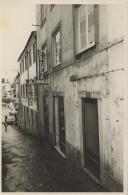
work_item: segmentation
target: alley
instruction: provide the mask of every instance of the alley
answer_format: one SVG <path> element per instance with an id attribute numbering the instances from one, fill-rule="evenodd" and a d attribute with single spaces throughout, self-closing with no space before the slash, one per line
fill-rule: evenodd
<path id="1" fill-rule="evenodd" d="M 7 132 L 4 131 L 4 126 L 2 126 L 2 192 L 14 192 L 18 191 L 23 192 L 27 191 L 30 192 L 72 192 L 90 192 L 105 191 L 100 185 L 96 183 L 87 175 L 82 171 L 78 170 L 74 167 L 69 165 L 66 160 L 61 157 L 52 147 L 47 145 L 36 139 L 25 135 L 17 129 L 10 125 Z"/>

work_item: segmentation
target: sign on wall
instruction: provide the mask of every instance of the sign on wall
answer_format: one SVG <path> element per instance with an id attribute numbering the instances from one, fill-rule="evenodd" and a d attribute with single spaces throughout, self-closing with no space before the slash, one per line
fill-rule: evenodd
<path id="1" fill-rule="evenodd" d="M 43 58 L 44 54 L 43 50 L 39 50 L 36 52 L 38 52 L 39 66 L 39 79 L 42 80 L 44 79 L 44 56 Z"/>

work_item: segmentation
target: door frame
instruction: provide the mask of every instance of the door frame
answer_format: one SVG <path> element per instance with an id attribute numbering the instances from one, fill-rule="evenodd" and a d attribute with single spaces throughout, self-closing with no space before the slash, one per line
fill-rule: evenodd
<path id="1" fill-rule="evenodd" d="M 60 153 L 62 157 L 66 158 L 66 151 L 65 154 L 56 146 L 56 141 L 55 126 L 55 115 L 54 117 L 55 112 L 54 102 L 55 102 L 53 99 L 53 122 L 54 136 L 54 148 Z M 64 92 L 60 91 L 62 92 L 52 92 L 52 98 L 57 98 L 55 97 L 63 96 L 64 102 L 64 116 L 65 130 L 65 152 L 66 150 L 66 124 L 65 109 L 65 96 Z M 58 126 L 59 128 L 59 123 Z"/>
<path id="2" fill-rule="evenodd" d="M 78 92 L 79 102 L 79 117 L 80 137 L 81 148 L 82 156 L 82 166 L 87 174 L 89 174 L 92 178 L 98 182 L 100 182 L 104 176 L 104 157 L 103 153 L 104 149 L 103 146 L 104 148 L 103 141 L 102 120 L 102 108 L 101 110 L 102 105 L 100 104 L 102 104 L 101 93 L 100 91 L 80 91 Z M 100 175 L 99 179 L 94 176 L 85 166 L 84 153 L 84 141 L 83 136 L 84 138 L 83 123 L 83 111 L 82 98 L 98 99 L 97 100 L 98 116 L 98 120 L 99 136 L 99 145 L 100 161 Z"/>

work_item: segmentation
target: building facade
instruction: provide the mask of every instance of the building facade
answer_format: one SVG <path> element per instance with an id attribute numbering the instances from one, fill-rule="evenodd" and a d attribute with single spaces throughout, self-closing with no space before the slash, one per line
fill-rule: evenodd
<path id="1" fill-rule="evenodd" d="M 19 95 L 20 89 L 20 76 L 19 72 L 18 72 L 15 78 L 13 84 L 12 82 L 13 92 L 13 97 L 16 98 L 16 99 L 18 103 L 20 96 L 19 98 L 20 93 Z"/>
<path id="2" fill-rule="evenodd" d="M 7 79 L 5 82 L 5 79 L 2 83 L 2 98 L 12 98 L 13 97 L 13 93 L 11 85 L 11 84 Z"/>
<path id="3" fill-rule="evenodd" d="M 123 88 L 124 68 L 124 63 L 123 59 L 124 53 L 124 26 L 123 22 L 124 16 L 124 10 L 123 6 L 105 5 L 55 5 L 37 5 L 36 9 L 37 33 L 37 49 L 43 53 L 43 63 L 37 62 L 37 76 L 38 80 L 42 81 L 38 86 L 38 98 L 39 128 L 43 137 L 53 144 L 55 148 L 62 156 L 78 166 L 83 168 L 87 173 L 111 191 L 122 191 L 123 187 L 123 122 L 124 116 L 123 112 L 124 104 L 124 92 Z"/>
<path id="4" fill-rule="evenodd" d="M 34 31 L 32 31 L 28 40 L 21 54 L 18 59 L 18 61 L 20 65 L 20 87 L 19 114 L 19 125 L 23 131 L 24 131 L 35 136 L 37 135 L 37 113 L 38 115 L 37 108 L 37 86 L 35 82 L 36 78 L 36 70 L 37 72 L 36 65 L 36 55 L 37 51 L 36 46 L 36 32 Z"/>

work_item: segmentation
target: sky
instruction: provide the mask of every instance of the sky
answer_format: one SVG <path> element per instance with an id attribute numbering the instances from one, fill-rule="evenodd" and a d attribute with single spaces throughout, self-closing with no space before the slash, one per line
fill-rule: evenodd
<path id="1" fill-rule="evenodd" d="M 0 3 L 0 69 L 0 76 L 3 78 L 7 78 L 12 82 L 14 79 L 16 75 L 19 70 L 19 64 L 17 60 L 21 53 L 29 37 L 32 30 L 36 30 L 36 27 L 32 26 L 32 24 L 36 24 L 36 11 L 35 4 L 26 3 L 16 3 L 16 1 L 14 5 L 14 3 Z"/>

